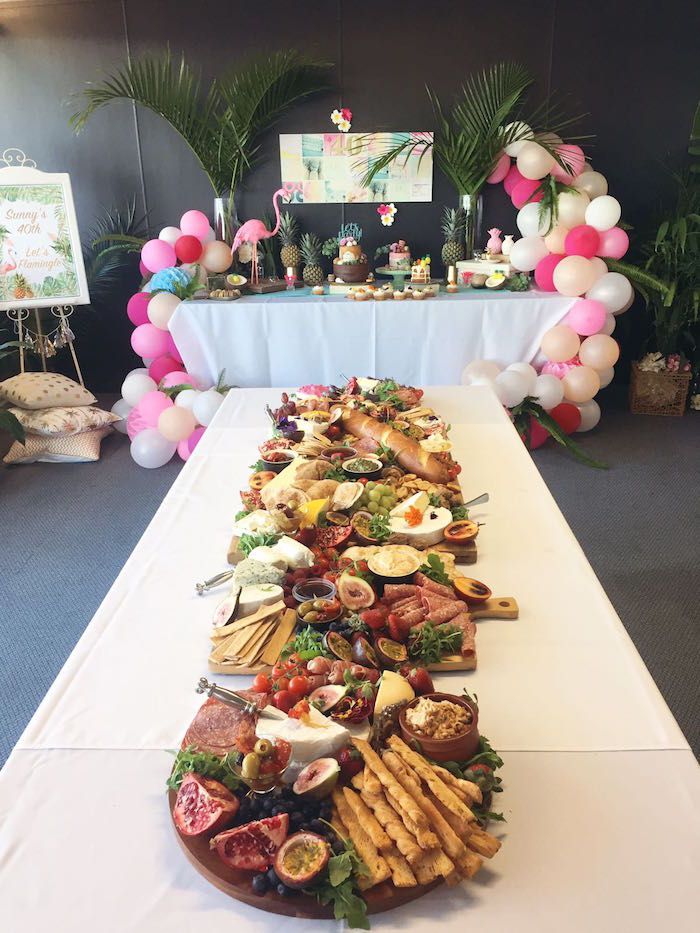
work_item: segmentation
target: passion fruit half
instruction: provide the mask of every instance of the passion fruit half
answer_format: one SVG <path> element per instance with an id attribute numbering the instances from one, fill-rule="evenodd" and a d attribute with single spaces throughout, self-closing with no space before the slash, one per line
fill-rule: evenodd
<path id="1" fill-rule="evenodd" d="M 408 661 L 408 654 L 406 646 L 398 642 L 386 637 L 380 637 L 375 640 L 375 647 L 380 660 L 384 666 L 392 667 Z"/>
<path id="2" fill-rule="evenodd" d="M 330 857 L 330 846 L 324 838 L 314 833 L 304 831 L 293 834 L 285 841 L 276 853 L 274 861 L 274 870 L 281 881 L 291 889 L 301 889 L 307 887 L 323 872 L 327 865 Z"/>
<path id="3" fill-rule="evenodd" d="M 358 664 L 366 667 L 379 668 L 379 663 L 377 654 L 368 639 L 361 635 L 354 639 L 352 646 L 352 661 Z"/>
<path id="4" fill-rule="evenodd" d="M 341 660 L 348 661 L 352 661 L 352 648 L 350 643 L 338 633 L 333 631 L 328 631 L 324 637 L 324 642 L 326 649 L 332 653 L 337 658 Z"/>

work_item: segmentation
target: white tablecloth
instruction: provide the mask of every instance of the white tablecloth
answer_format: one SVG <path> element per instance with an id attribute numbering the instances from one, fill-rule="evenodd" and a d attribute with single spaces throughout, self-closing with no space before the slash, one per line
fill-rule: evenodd
<path id="1" fill-rule="evenodd" d="M 451 930 L 461 930 L 471 918 L 481 931 L 657 931 L 661 923 L 680 931 L 691 930 L 698 908 L 695 879 L 700 823 L 699 773 L 682 735 L 503 410 L 488 389 L 433 388 L 425 398 L 452 422 L 456 456 L 464 466 L 461 478 L 467 497 L 489 490 L 492 500 L 480 510 L 479 560 L 473 571 L 500 595 L 516 595 L 522 609 L 519 620 L 479 622 L 477 672 L 438 676 L 437 685 L 457 690 L 464 683 L 479 695 L 483 730 L 505 757 L 504 845 L 492 867 L 467 888 L 442 889 L 408 908 L 373 919 L 373 928 L 429 931 L 437 916 Z M 7 929 L 43 930 L 51 923 L 72 933 L 191 930 L 229 931 L 233 922 L 246 931 L 309 929 L 309 924 L 274 917 L 230 900 L 203 881 L 181 854 L 169 820 L 163 786 L 170 760 L 163 750 L 175 747 L 201 700 L 193 689 L 206 667 L 210 618 L 220 593 L 197 598 L 192 584 L 224 568 L 232 518 L 264 427 L 263 403 L 277 399 L 277 390 L 232 392 L 174 485 L 22 737 L 0 777 L 0 888 Z M 220 677 L 232 685 L 243 686 L 248 679 Z"/>
<path id="2" fill-rule="evenodd" d="M 224 369 L 227 383 L 245 387 L 301 385 L 308 382 L 337 384 L 344 375 L 382 374 L 413 385 L 458 385 L 465 364 L 477 358 L 493 359 L 504 365 L 537 357 L 543 333 L 565 317 L 574 299 L 535 290 L 522 293 L 466 292 L 418 301 L 355 302 L 338 296 L 314 297 L 306 291 L 249 297 L 233 302 L 187 301 L 178 307 L 169 326 L 188 371 L 210 386 Z"/>

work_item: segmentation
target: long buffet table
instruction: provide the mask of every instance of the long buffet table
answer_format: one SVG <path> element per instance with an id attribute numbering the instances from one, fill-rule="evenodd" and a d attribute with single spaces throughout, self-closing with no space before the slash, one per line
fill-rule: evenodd
<path id="1" fill-rule="evenodd" d="M 458 691 L 463 683 L 479 695 L 482 728 L 505 759 L 505 792 L 499 800 L 509 822 L 495 829 L 505 842 L 495 862 L 467 886 L 439 889 L 406 907 L 371 918 L 373 929 L 427 931 L 436 921 L 456 932 L 471 923 L 482 932 L 501 933 L 504 929 L 548 931 L 693 930 L 699 907 L 695 870 L 700 856 L 700 781 L 692 753 L 542 480 L 494 396 L 485 388 L 434 388 L 425 397 L 450 422 L 467 498 L 488 490 L 492 500 L 480 509 L 479 559 L 474 571 L 500 595 L 516 595 L 521 607 L 520 620 L 479 622 L 477 672 L 439 675 L 436 685 Z M 164 787 L 170 761 L 166 750 L 176 747 L 201 700 L 193 688 L 205 670 L 211 614 L 221 594 L 196 597 L 193 583 L 223 569 L 231 522 L 253 453 L 265 430 L 264 402 L 277 399 L 277 390 L 232 391 L 163 503 L 0 773 L 0 887 L 5 929 L 39 930 L 49 925 L 65 931 L 230 931 L 232 922 L 245 931 L 335 929 L 338 924 L 284 919 L 235 902 L 205 882 L 185 859 L 170 824 Z"/>
<path id="2" fill-rule="evenodd" d="M 340 296 L 314 296 L 307 287 L 293 292 L 282 292 L 230 301 L 186 301 L 179 306 L 169 325 L 188 371 L 210 386 L 224 369 L 227 383 L 243 387 L 338 383 L 342 374 L 362 373 L 388 375 L 404 383 L 424 386 L 458 384 L 465 365 L 474 359 L 494 359 L 503 365 L 537 358 L 543 333 L 566 317 L 574 299 L 535 290 L 519 293 L 467 289 L 453 295 L 443 291 L 435 299 L 355 302 Z"/>

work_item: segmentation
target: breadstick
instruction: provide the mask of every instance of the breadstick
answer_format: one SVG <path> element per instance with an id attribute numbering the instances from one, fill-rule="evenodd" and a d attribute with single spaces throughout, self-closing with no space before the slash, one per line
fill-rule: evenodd
<path id="1" fill-rule="evenodd" d="M 474 822 L 467 821 L 458 815 L 454 813 L 437 799 L 430 791 L 429 796 L 432 802 L 442 816 L 459 838 L 465 842 L 471 831 L 471 827 L 475 825 Z"/>
<path id="2" fill-rule="evenodd" d="M 392 873 L 392 878 L 393 884 L 397 887 L 413 887 L 417 885 L 417 880 L 406 859 L 399 852 L 397 848 L 392 846 L 392 849 L 383 853 L 384 857 L 389 865 Z"/>
<path id="3" fill-rule="evenodd" d="M 478 804 L 481 804 L 483 799 L 481 790 L 477 784 L 468 780 L 460 779 L 455 776 L 448 770 L 436 764 L 430 764 L 433 770 L 468 806 L 470 802 Z"/>
<path id="4" fill-rule="evenodd" d="M 342 789 L 346 800 L 353 811 L 362 829 L 366 832 L 377 849 L 382 852 L 393 848 L 393 843 L 372 812 L 357 794 L 347 786 Z"/>
<path id="5" fill-rule="evenodd" d="M 468 879 L 472 877 L 479 871 L 483 864 L 483 861 L 477 853 L 467 849 L 464 855 L 457 860 L 457 866 L 462 876 Z"/>
<path id="6" fill-rule="evenodd" d="M 447 878 L 454 872 L 455 868 L 454 864 L 444 852 L 438 847 L 425 852 L 420 862 L 414 868 L 415 875 L 422 886 L 430 883 L 440 877 Z"/>
<path id="7" fill-rule="evenodd" d="M 422 850 L 395 811 L 382 792 L 378 794 L 371 794 L 364 789 L 361 795 L 363 800 L 372 810 L 377 820 L 383 827 L 390 838 L 394 841 L 399 852 L 411 863 L 418 861 L 422 855 Z"/>
<path id="8" fill-rule="evenodd" d="M 337 786 L 332 793 L 333 801 L 340 817 L 346 827 L 355 849 L 369 871 L 369 878 L 366 886 L 371 887 L 389 878 L 391 874 L 388 864 L 378 852 L 374 844 L 358 823 L 351 808 L 346 801 L 341 789 Z"/>
<path id="9" fill-rule="evenodd" d="M 471 821 L 475 819 L 474 815 L 458 796 L 435 774 L 424 758 L 413 751 L 397 736 L 391 736 L 388 741 L 389 746 L 408 764 L 413 767 L 420 777 L 428 786 L 439 800 L 447 807 L 464 819 Z"/>
<path id="10" fill-rule="evenodd" d="M 492 858 L 501 847 L 500 841 L 489 833 L 479 827 L 474 827 L 466 841 L 468 847 L 479 854 L 487 858 Z"/>
<path id="11" fill-rule="evenodd" d="M 360 752 L 365 762 L 377 777 L 385 789 L 390 792 L 397 802 L 419 829 L 427 833 L 430 829 L 428 821 L 423 812 L 414 801 L 411 795 L 407 793 L 367 742 L 354 737 L 353 743 Z"/>

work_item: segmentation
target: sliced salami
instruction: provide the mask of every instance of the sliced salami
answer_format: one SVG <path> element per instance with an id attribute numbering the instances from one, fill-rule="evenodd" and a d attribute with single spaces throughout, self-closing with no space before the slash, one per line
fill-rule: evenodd
<path id="1" fill-rule="evenodd" d="M 197 751 L 222 756 L 233 749 L 241 736 L 253 735 L 255 728 L 255 717 L 212 697 L 206 700 L 197 712 L 182 741 L 182 749 L 193 745 Z M 250 695 L 246 697 L 254 701 L 260 695 L 247 691 L 241 691 Z"/>
<path id="2" fill-rule="evenodd" d="M 459 611 L 467 610 L 466 604 L 462 601 L 456 600 L 455 598 L 449 599 L 447 597 L 427 591 L 423 588 L 421 591 L 421 602 L 424 608 L 429 612 L 440 607 L 448 605 L 459 604 L 460 608 Z"/>
<path id="3" fill-rule="evenodd" d="M 402 621 L 413 627 L 422 625 L 425 620 L 425 613 L 421 608 L 417 608 L 406 613 L 401 616 Z"/>
<path id="4" fill-rule="evenodd" d="M 407 612 L 412 611 L 416 609 L 422 609 L 422 604 L 420 599 L 416 598 L 400 606 L 393 608 L 394 613 L 403 616 Z"/>
<path id="5" fill-rule="evenodd" d="M 476 625 L 472 619 L 469 612 L 461 612 L 451 620 L 450 624 L 459 626 L 463 631 L 467 632 L 473 636 L 476 634 Z"/>
<path id="6" fill-rule="evenodd" d="M 457 601 L 452 602 L 446 602 L 438 607 L 427 612 L 428 619 L 435 624 L 442 624 L 450 621 L 466 609 L 466 604 Z"/>
<path id="7" fill-rule="evenodd" d="M 388 584 L 384 586 L 383 601 L 390 604 L 402 599 L 416 596 L 417 587 L 412 584 Z"/>
<path id="8" fill-rule="evenodd" d="M 416 596 L 414 597 L 408 597 L 394 603 L 389 606 L 390 611 L 396 613 L 407 607 L 412 607 L 421 606 L 422 604 L 420 597 Z"/>
<path id="9" fill-rule="evenodd" d="M 468 612 L 461 612 L 448 621 L 449 626 L 453 628 L 459 628 L 462 633 L 462 638 L 460 652 L 463 657 L 473 657 L 475 653 L 475 642 L 476 626 Z"/>
<path id="10" fill-rule="evenodd" d="M 432 592 L 443 596 L 446 598 L 455 598 L 454 590 L 450 587 L 436 582 L 432 580 L 421 572 L 417 572 L 414 576 L 414 580 L 416 584 Z"/>

